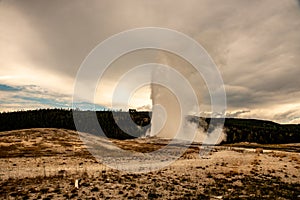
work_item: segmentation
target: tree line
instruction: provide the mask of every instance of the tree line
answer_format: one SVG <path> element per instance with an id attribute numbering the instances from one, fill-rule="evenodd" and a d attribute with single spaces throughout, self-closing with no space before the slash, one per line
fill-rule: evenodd
<path id="1" fill-rule="evenodd" d="M 300 143 L 300 124 L 279 124 L 274 122 L 262 120 L 248 119 L 226 118 L 224 125 L 224 130 L 223 130 L 226 135 L 226 141 L 222 142 L 229 144 L 231 143 L 246 142 L 265 144 L 272 144 L 295 143 Z M 204 128 L 208 128 L 207 126 L 210 122 L 211 118 L 207 118 Z M 218 126 L 218 120 L 216 120 L 216 124 L 212 124 L 212 128 Z"/>
<path id="2" fill-rule="evenodd" d="M 5 131 L 21 129 L 36 128 L 61 128 L 80 131 L 95 134 L 104 133 L 108 138 L 125 139 L 130 139 L 143 136 L 146 134 L 150 120 L 149 112 L 135 112 L 111 111 L 87 111 L 60 109 L 41 109 L 37 110 L 33 110 L 12 112 L 6 112 L 0 113 L 0 131 Z M 97 121 L 100 126 L 95 126 L 93 119 Z M 76 120 L 76 125 L 74 122 L 74 116 Z"/>
<path id="3" fill-rule="evenodd" d="M 104 135 L 110 138 L 123 139 L 130 139 L 138 137 L 145 136 L 150 127 L 151 116 L 151 112 L 139 112 L 135 110 L 129 110 L 128 112 L 120 111 L 84 111 L 68 109 L 41 109 L 37 110 L 33 110 L 12 112 L 4 112 L 0 113 L 0 131 L 5 131 L 21 129 L 36 128 L 61 128 L 91 133 L 97 135 L 106 134 Z M 252 142 L 264 144 L 289 143 L 300 143 L 300 125 L 292 124 L 280 124 L 269 121 L 249 119 L 226 118 L 223 130 L 227 136 L 225 143 Z M 201 118 L 193 116 L 189 116 L 189 120 L 194 123 L 198 123 L 201 128 L 205 130 L 209 135 L 214 129 L 214 127 L 220 126 L 221 120 L 214 119 L 214 124 L 210 124 L 211 118 Z M 95 126 L 95 124 L 99 124 L 101 126 Z M 76 124 L 74 123 L 74 119 L 76 119 Z"/>

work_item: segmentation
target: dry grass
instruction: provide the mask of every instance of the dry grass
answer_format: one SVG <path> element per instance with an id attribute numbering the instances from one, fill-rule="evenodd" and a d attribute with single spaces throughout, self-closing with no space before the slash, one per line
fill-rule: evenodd
<path id="1" fill-rule="evenodd" d="M 300 193 L 300 185 L 299 154 L 286 151 L 277 151 L 258 154 L 253 151 L 244 150 L 240 152 L 221 146 L 216 147 L 203 157 L 199 156 L 199 147 L 193 146 L 184 153 L 179 160 L 164 168 L 153 172 L 138 174 L 124 172 L 111 169 L 102 164 L 89 154 L 82 144 L 77 133 L 69 130 L 47 129 L 27 129 L 29 130 L 13 131 L 0 133 L 0 146 L 2 154 L 0 160 L 0 199 L 103 199 L 107 198 L 116 199 L 210 199 L 218 198 L 227 199 L 279 199 L 295 199 Z M 139 140 L 120 141 L 113 140 L 113 143 L 124 149 L 136 152 L 150 152 L 165 146 L 167 141 Z M 79 180 L 79 189 L 75 188 L 75 179 Z"/>
<path id="2" fill-rule="evenodd" d="M 288 156 L 287 153 L 279 152 L 276 152 L 272 153 L 272 155 L 273 157 L 284 158 Z"/>

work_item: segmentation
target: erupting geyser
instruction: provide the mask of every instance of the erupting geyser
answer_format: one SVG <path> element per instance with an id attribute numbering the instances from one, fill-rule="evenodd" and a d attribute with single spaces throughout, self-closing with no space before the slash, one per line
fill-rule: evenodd
<path id="1" fill-rule="evenodd" d="M 170 139 L 175 138 L 181 140 L 186 140 L 190 141 L 194 139 L 195 134 L 197 127 L 188 125 L 186 118 L 186 116 L 194 110 L 198 110 L 197 103 L 197 97 L 193 91 L 191 86 L 186 78 L 178 71 L 166 65 L 159 65 L 155 67 L 152 73 L 151 93 L 152 107 L 152 115 L 150 136 L 155 136 L 163 138 L 168 138 Z"/>
<path id="2" fill-rule="evenodd" d="M 173 139 L 174 138 L 181 141 L 214 143 L 220 143 L 225 138 L 223 133 L 213 131 L 211 134 L 207 134 L 197 123 L 193 123 L 188 120 L 188 116 L 200 116 L 200 106 L 199 104 L 204 83 L 200 76 L 197 76 L 194 68 L 190 66 L 186 67 L 179 67 L 178 62 L 174 63 L 166 62 L 167 58 L 163 58 L 163 63 L 170 63 L 170 65 L 159 64 L 153 68 L 151 82 L 152 117 L 151 122 L 151 129 L 148 136 L 155 136 L 163 138 Z"/>

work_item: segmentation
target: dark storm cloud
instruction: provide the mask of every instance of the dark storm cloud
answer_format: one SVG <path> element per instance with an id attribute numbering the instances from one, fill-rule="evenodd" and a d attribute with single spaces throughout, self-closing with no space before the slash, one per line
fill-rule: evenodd
<path id="1" fill-rule="evenodd" d="M 0 27 L 3 37 L 0 37 L 0 54 L 2 58 L 1 62 L 0 75 L 11 75 L 20 69 L 13 71 L 12 64 L 26 68 L 37 68 L 45 70 L 45 74 L 55 72 L 63 79 L 68 76 L 73 79 L 82 61 L 97 44 L 113 34 L 132 28 L 148 26 L 158 26 L 174 29 L 187 34 L 195 39 L 206 49 L 218 66 L 222 74 L 226 88 L 228 100 L 228 109 L 232 113 L 242 110 L 252 110 L 249 114 L 253 114 L 253 109 L 267 109 L 275 105 L 290 106 L 283 111 L 275 110 L 266 117 L 280 121 L 286 118 L 297 118 L 297 113 L 292 112 L 291 105 L 300 105 L 299 80 L 300 68 L 300 23 L 299 0 L 265 1 L 255 0 L 251 1 L 231 0 L 224 2 L 216 0 L 193 0 L 186 2 L 179 0 L 149 1 L 143 0 L 113 1 L 62 1 L 54 0 L 50 1 L 28 0 L 26 1 L 2 1 L 0 5 Z M 66 86 L 52 84 L 57 88 Z M 293 117 L 288 116 L 285 112 L 291 113 Z M 281 112 L 277 115 L 273 113 Z"/>
<path id="2" fill-rule="evenodd" d="M 130 1 L 126 2 L 118 1 L 90 1 L 86 2 L 77 0 L 73 1 L 61 1 L 57 0 L 49 1 L 29 0 L 27 1 L 15 1 L 13 5 L 29 23 L 44 43 L 35 45 L 41 46 L 42 52 L 37 48 L 32 48 L 28 55 L 35 63 L 68 76 L 74 77 L 81 63 L 91 50 L 98 44 L 112 35 L 128 29 L 143 26 L 147 26 L 155 25 L 150 21 L 154 20 L 157 23 L 153 15 L 147 17 L 146 10 L 148 10 L 146 1 Z M 148 9 L 154 13 L 155 5 Z"/>

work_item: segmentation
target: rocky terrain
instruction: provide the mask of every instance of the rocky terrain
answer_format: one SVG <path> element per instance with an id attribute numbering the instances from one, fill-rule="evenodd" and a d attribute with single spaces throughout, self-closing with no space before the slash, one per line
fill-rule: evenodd
<path id="1" fill-rule="evenodd" d="M 199 144 L 192 144 L 179 159 L 157 170 L 143 173 L 128 172 L 112 168 L 103 163 L 101 159 L 96 159 L 86 148 L 90 148 L 81 141 L 89 142 L 94 141 L 93 145 L 102 145 L 101 151 L 117 147 L 137 154 L 153 152 L 166 147 L 169 141 L 156 138 L 145 138 L 129 140 L 116 140 L 112 139 L 108 142 L 100 138 L 87 134 L 64 129 L 28 129 L 0 132 L 0 199 L 7 199 L 300 199 L 300 159 L 299 152 L 300 144 L 263 145 L 248 143 L 243 143 L 210 147 Z M 133 161 L 128 159 L 126 164 L 138 165 L 145 162 L 136 157 Z M 165 155 L 177 150 L 179 146 L 173 145 Z M 111 160 L 110 164 L 117 162 L 114 156 L 110 155 L 106 158 Z M 211 149 L 205 154 L 200 154 L 206 149 Z M 78 181 L 78 187 L 74 184 Z"/>

